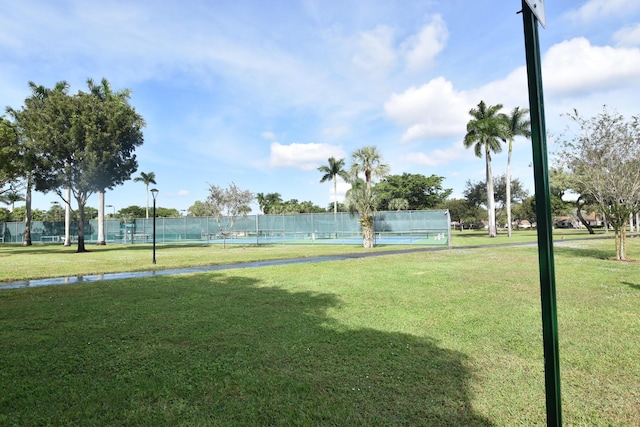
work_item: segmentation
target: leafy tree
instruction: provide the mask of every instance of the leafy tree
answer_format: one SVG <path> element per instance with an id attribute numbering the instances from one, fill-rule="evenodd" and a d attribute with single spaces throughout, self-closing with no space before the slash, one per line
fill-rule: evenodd
<path id="1" fill-rule="evenodd" d="M 585 227 L 590 234 L 595 234 L 593 227 L 584 217 L 582 211 L 589 210 L 595 211 L 598 205 L 592 195 L 588 192 L 583 184 L 570 172 L 561 168 L 551 168 L 549 176 L 552 207 L 562 208 L 569 204 L 573 204 L 575 208 L 577 218 Z M 565 193 L 569 191 L 577 195 L 576 199 L 570 202 L 564 200 Z M 558 198 L 560 201 L 554 203 L 554 198 Z M 564 214 L 564 209 L 561 209 L 560 215 Z"/>
<path id="2" fill-rule="evenodd" d="M 362 185 L 355 185 L 346 193 L 346 202 L 349 212 L 353 215 L 359 214 L 359 222 L 362 228 L 363 238 L 363 248 L 373 248 L 375 243 L 374 215 L 377 210 L 379 200 L 376 190 Z"/>
<path id="3" fill-rule="evenodd" d="M 464 144 L 465 148 L 469 148 L 473 146 L 476 156 L 482 158 L 484 154 L 486 166 L 486 187 L 489 237 L 497 237 L 494 197 L 493 182 L 491 167 L 491 153 L 498 153 L 502 149 L 500 141 L 506 139 L 508 135 L 503 117 L 498 113 L 502 108 L 501 103 L 494 106 L 487 106 L 482 100 L 476 108 L 471 109 L 469 113 L 473 118 L 467 123 L 467 132 L 464 138 Z"/>
<path id="4" fill-rule="evenodd" d="M 175 208 L 171 208 L 157 207 L 156 210 L 156 215 L 157 217 L 170 218 L 176 218 L 181 216 L 179 211 Z"/>
<path id="5" fill-rule="evenodd" d="M 206 217 L 211 215 L 211 213 L 207 204 L 199 200 L 194 202 L 194 204 L 187 209 L 187 216 L 198 217 Z"/>
<path id="6" fill-rule="evenodd" d="M 513 141 L 516 136 L 523 136 L 530 139 L 531 133 L 530 128 L 531 124 L 529 118 L 527 120 L 528 110 L 515 107 L 509 116 L 504 116 L 507 126 L 508 158 L 507 162 L 506 179 L 506 198 L 507 222 L 508 236 L 511 237 L 512 233 L 511 197 L 510 193 L 511 189 L 511 160 L 513 148 Z"/>
<path id="7" fill-rule="evenodd" d="M 461 231 L 463 230 L 465 224 L 474 224 L 478 222 L 482 219 L 482 215 L 478 206 L 465 199 L 450 199 L 445 201 L 442 205 L 445 209 L 449 210 L 451 220 L 459 223 Z"/>
<path id="8" fill-rule="evenodd" d="M 480 181 L 474 183 L 469 180 L 466 183 L 466 187 L 463 193 L 467 201 L 471 204 L 476 206 L 487 205 L 487 197 L 486 182 Z M 496 214 L 496 221 L 498 221 L 507 203 L 507 198 L 506 175 L 502 175 L 497 178 L 495 182 L 493 195 Z M 518 202 L 524 199 L 528 196 L 528 192 L 523 187 L 518 178 L 510 181 L 510 203 Z"/>
<path id="9" fill-rule="evenodd" d="M 136 205 L 132 205 L 127 207 L 123 208 L 118 211 L 119 215 L 124 218 L 144 218 L 145 216 L 145 208 Z"/>
<path id="10" fill-rule="evenodd" d="M 401 175 L 388 175 L 375 185 L 376 190 L 380 199 L 380 206 L 389 206 L 390 201 L 394 199 L 404 199 L 409 203 L 406 209 L 415 210 L 433 209 L 444 202 L 447 198 L 452 193 L 452 189 L 443 189 L 442 182 L 444 178 L 439 176 L 433 175 L 429 177 L 419 174 L 414 174 L 404 173 Z"/>
<path id="11" fill-rule="evenodd" d="M 101 99 L 94 94 L 80 91 L 71 97 L 66 91 L 47 90 L 45 96 L 27 98 L 25 107 L 16 115 L 23 135 L 31 144 L 29 151 L 33 154 L 33 175 L 36 191 L 54 191 L 64 200 L 62 192 L 65 187 L 70 188 L 78 206 L 78 252 L 86 252 L 84 239 L 85 205 L 91 194 L 114 187 L 129 179 L 138 166 L 133 150 L 143 143 L 142 128 L 145 122 L 128 103 L 128 93 L 118 98 Z"/>
<path id="12" fill-rule="evenodd" d="M 0 197 L 5 195 L 9 192 L 16 192 L 12 184 L 20 176 L 19 161 L 19 143 L 18 132 L 13 123 L 0 116 Z"/>
<path id="13" fill-rule="evenodd" d="M 351 158 L 352 164 L 350 170 L 353 179 L 357 178 L 358 174 L 364 173 L 367 189 L 371 190 L 373 176 L 381 178 L 387 176 L 389 172 L 389 165 L 383 162 L 382 155 L 375 146 L 366 146 L 353 152 Z"/>
<path id="14" fill-rule="evenodd" d="M 337 160 L 333 157 L 328 158 L 328 165 L 324 165 L 319 167 L 318 169 L 323 175 L 319 183 L 323 183 L 327 181 L 332 180 L 334 189 L 334 213 L 337 213 L 337 177 L 340 177 L 348 183 L 350 179 L 348 172 L 344 169 L 345 163 L 345 159 L 341 159 Z"/>
<path id="15" fill-rule="evenodd" d="M 145 184 L 146 194 L 146 218 L 149 219 L 149 185 L 152 184 L 156 185 L 155 176 L 155 172 L 144 173 L 146 172 L 141 172 L 139 177 L 134 178 L 134 182 L 142 182 Z"/>
<path id="16" fill-rule="evenodd" d="M 570 139 L 562 142 L 563 146 L 561 153 L 564 164 L 574 175 L 575 179 L 583 186 L 585 190 L 596 202 L 615 232 L 616 260 L 626 260 L 626 227 L 629 216 L 636 213 L 640 208 L 640 118 L 634 116 L 628 122 L 621 114 L 609 112 L 605 107 L 601 113 L 589 119 L 582 118 L 576 110 L 567 116 L 579 128 L 579 132 Z"/>
<path id="17" fill-rule="evenodd" d="M 227 189 L 209 184 L 209 193 L 206 202 L 221 231 L 223 238 L 223 248 L 226 248 L 226 237 L 230 234 L 237 219 L 240 216 L 246 217 L 251 210 L 250 204 L 254 198 L 254 194 L 247 190 L 241 190 L 236 184 L 232 182 Z"/>
<path id="18" fill-rule="evenodd" d="M 326 212 L 326 210 L 314 204 L 310 201 L 299 202 L 297 199 L 290 199 L 292 200 L 276 203 L 270 206 L 269 210 L 269 214 L 288 214 L 311 213 L 315 213 Z"/>

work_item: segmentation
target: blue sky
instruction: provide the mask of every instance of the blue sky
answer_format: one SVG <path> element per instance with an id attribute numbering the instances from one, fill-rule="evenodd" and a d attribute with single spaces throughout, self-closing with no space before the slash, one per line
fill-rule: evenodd
<path id="1" fill-rule="evenodd" d="M 86 88 L 86 78 L 107 78 L 115 89 L 132 89 L 131 103 L 146 120 L 145 143 L 136 152 L 140 171 L 156 173 L 159 206 L 182 210 L 206 198 L 208 183 L 225 187 L 231 182 L 256 193 L 279 192 L 284 199 L 310 200 L 324 208 L 333 201 L 332 185 L 319 183 L 318 169 L 330 156 L 348 158 L 357 147 L 376 145 L 396 175 L 405 172 L 444 176 L 444 187 L 454 189 L 454 197 L 461 197 L 467 180 L 484 180 L 484 161 L 462 146 L 469 110 L 483 100 L 490 104 L 502 103 L 506 113 L 516 106 L 528 107 L 523 28 L 519 0 L 390 0 L 382 2 L 347 0 L 183 0 L 179 2 L 155 0 L 77 0 L 0 0 L 0 105 L 18 108 L 29 93 L 27 81 L 51 87 L 59 80 L 68 80 L 72 92 Z M 640 89 L 640 2 L 632 0 L 546 0 L 546 29 L 540 31 L 544 92 L 550 159 L 555 141 L 569 122 L 560 115 L 575 109 L 589 117 L 606 105 L 629 117 L 637 114 Z M 144 184 L 130 181 L 106 194 L 106 202 L 118 209 L 131 205 L 145 206 Z M 530 142 L 516 139 L 512 172 L 533 193 Z M 48 210 L 57 195 L 35 193 L 34 207 Z M 493 157 L 494 175 L 506 172 L 506 151 Z M 342 182 L 337 193 L 341 199 L 348 186 Z M 88 203 L 96 206 L 95 196 Z"/>

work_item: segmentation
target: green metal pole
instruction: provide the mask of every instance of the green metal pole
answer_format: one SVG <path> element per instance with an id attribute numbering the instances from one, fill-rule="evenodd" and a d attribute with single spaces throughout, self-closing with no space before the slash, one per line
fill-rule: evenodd
<path id="1" fill-rule="evenodd" d="M 536 206 L 542 314 L 547 418 L 547 426 L 562 426 L 558 336 L 552 226 L 546 140 L 539 40 L 538 42 L 538 23 L 527 3 L 523 0 L 522 2 L 530 109 Z"/>

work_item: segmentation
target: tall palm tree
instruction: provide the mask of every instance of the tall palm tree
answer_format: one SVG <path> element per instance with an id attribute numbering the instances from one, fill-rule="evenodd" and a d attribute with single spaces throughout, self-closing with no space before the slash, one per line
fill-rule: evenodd
<path id="1" fill-rule="evenodd" d="M 506 120 L 507 130 L 508 154 L 506 176 L 506 205 L 507 215 L 508 237 L 512 236 L 511 198 L 511 161 L 513 146 L 513 141 L 516 136 L 523 136 L 530 139 L 531 133 L 530 128 L 531 124 L 529 119 L 527 117 L 529 110 L 515 107 L 509 116 L 503 115 L 503 119 Z"/>
<path id="2" fill-rule="evenodd" d="M 328 165 L 319 166 L 318 171 L 324 174 L 321 179 L 319 183 L 323 183 L 329 180 L 333 180 L 334 192 L 334 214 L 338 213 L 337 212 L 337 178 L 338 176 L 342 178 L 348 182 L 350 178 L 348 172 L 344 169 L 345 163 L 345 159 L 341 159 L 337 160 L 333 157 L 328 158 Z"/>
<path id="3" fill-rule="evenodd" d="M 109 101 L 118 100 L 125 102 L 129 97 L 131 93 L 131 90 L 127 89 L 115 92 L 111 90 L 110 82 L 104 77 L 99 84 L 95 84 L 92 78 L 86 80 L 88 88 L 91 94 L 101 101 L 105 102 Z M 98 193 L 98 238 L 97 245 L 106 245 L 104 228 L 105 222 L 104 224 L 105 189 L 101 189 Z M 148 217 L 148 192 L 147 194 L 147 219 Z"/>
<path id="4" fill-rule="evenodd" d="M 481 159 L 484 155 L 486 163 L 487 202 L 489 237 L 497 237 L 495 214 L 495 207 L 493 181 L 491 169 L 491 153 L 498 153 L 502 150 L 501 141 L 507 138 L 506 126 L 503 116 L 498 113 L 504 107 L 500 104 L 492 106 L 487 106 L 482 100 L 476 108 L 470 109 L 469 114 L 473 117 L 467 124 L 467 132 L 464 138 L 464 144 L 465 148 L 474 147 L 475 155 Z"/>
<path id="5" fill-rule="evenodd" d="M 372 177 L 383 177 L 389 174 L 389 165 L 382 162 L 382 156 L 375 146 L 365 146 L 352 153 L 351 161 L 352 163 L 350 171 L 354 179 L 360 173 L 364 173 L 366 185 L 368 190 L 371 190 L 371 183 Z"/>
<path id="6" fill-rule="evenodd" d="M 363 234 L 363 248 L 373 248 L 375 243 L 374 234 L 374 213 L 376 212 L 379 200 L 377 193 L 374 189 L 367 188 L 363 185 L 357 185 L 357 181 L 352 188 L 347 192 L 346 199 L 348 210 L 352 215 L 359 214 L 360 216 L 359 221 L 361 225 Z"/>
<path id="7" fill-rule="evenodd" d="M 149 185 L 152 184 L 156 185 L 155 176 L 155 172 L 144 173 L 146 172 L 141 172 L 139 177 L 134 178 L 134 182 L 144 182 L 146 189 L 146 218 L 149 219 Z"/>

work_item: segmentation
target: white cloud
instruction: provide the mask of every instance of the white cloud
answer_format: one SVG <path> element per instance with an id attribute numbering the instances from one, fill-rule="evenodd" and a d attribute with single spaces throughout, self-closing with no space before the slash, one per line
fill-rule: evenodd
<path id="1" fill-rule="evenodd" d="M 410 38 L 402 44 L 401 48 L 404 50 L 408 71 L 415 72 L 423 70 L 431 65 L 435 57 L 443 50 L 448 38 L 448 33 L 446 25 L 440 15 L 435 15 L 431 22 L 424 26 L 419 34 Z"/>
<path id="2" fill-rule="evenodd" d="M 392 94 L 384 107 L 387 117 L 397 124 L 408 128 L 401 139 L 405 142 L 436 137 L 449 137 L 457 135 L 465 129 L 469 104 L 464 93 L 455 91 L 451 82 L 441 76 L 418 88 L 412 87 L 400 94 Z"/>
<path id="3" fill-rule="evenodd" d="M 444 149 L 436 149 L 428 153 L 418 152 L 409 153 L 404 156 L 404 161 L 410 164 L 415 164 L 430 167 L 436 167 L 444 165 L 463 159 L 470 159 L 472 156 L 472 149 L 466 150 L 461 141 L 456 141 L 455 143 Z"/>
<path id="4" fill-rule="evenodd" d="M 613 35 L 613 39 L 616 41 L 618 46 L 623 46 L 627 47 L 640 46 L 640 24 L 636 24 L 634 25 L 625 27 L 618 31 Z"/>
<path id="5" fill-rule="evenodd" d="M 309 143 L 305 144 L 297 143 L 293 143 L 289 145 L 283 145 L 278 142 L 273 142 L 270 146 L 270 154 L 269 165 L 272 167 L 289 167 L 307 170 L 311 170 L 326 162 L 329 157 L 343 158 L 344 154 L 342 148 L 327 144 Z"/>
<path id="6" fill-rule="evenodd" d="M 589 0 L 579 8 L 567 12 L 567 16 L 571 19 L 580 22 L 592 22 L 610 16 L 620 16 L 631 13 L 631 12 L 640 7 L 640 3 L 636 1 L 622 0 Z"/>
<path id="7" fill-rule="evenodd" d="M 274 132 L 268 131 L 266 131 L 261 133 L 261 137 L 268 140 L 274 140 L 276 139 L 276 135 Z"/>
<path id="8" fill-rule="evenodd" d="M 353 63 L 359 67 L 371 72 L 374 71 L 384 72 L 390 70 L 395 65 L 396 59 L 396 53 L 393 47 L 394 34 L 391 28 L 381 25 L 370 31 L 360 33 L 356 41 L 356 52 L 352 58 Z"/>
<path id="9" fill-rule="evenodd" d="M 545 88 L 553 92 L 569 94 L 576 94 L 593 92 L 599 90 L 608 90 L 623 87 L 633 81 L 640 82 L 640 48 L 609 47 L 592 46 L 586 38 L 575 38 L 552 46 L 543 58 L 543 73 Z"/>

